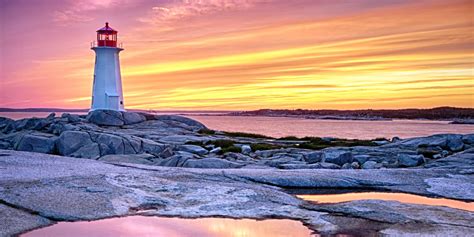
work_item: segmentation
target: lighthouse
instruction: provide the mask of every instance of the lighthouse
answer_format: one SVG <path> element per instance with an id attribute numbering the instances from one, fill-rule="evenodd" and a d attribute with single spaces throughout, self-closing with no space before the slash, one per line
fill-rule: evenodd
<path id="1" fill-rule="evenodd" d="M 104 27 L 97 30 L 97 41 L 91 44 L 91 49 L 96 53 L 95 62 L 91 107 L 90 111 L 102 109 L 121 111 L 125 111 L 124 106 L 124 102 L 122 88 L 121 74 L 120 69 L 119 54 L 123 49 L 117 46 L 117 31 L 111 28 L 107 22 Z"/>

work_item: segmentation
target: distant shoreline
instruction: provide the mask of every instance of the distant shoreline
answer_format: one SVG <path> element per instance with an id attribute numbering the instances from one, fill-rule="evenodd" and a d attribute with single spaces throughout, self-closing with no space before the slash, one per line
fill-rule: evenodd
<path id="1" fill-rule="evenodd" d="M 280 109 L 263 109 L 248 111 L 232 111 L 186 110 L 154 110 L 130 109 L 127 111 L 134 112 L 163 113 L 169 113 L 185 115 L 212 116 L 235 116 L 258 117 L 282 117 L 308 119 L 337 120 L 351 120 L 374 121 L 390 121 L 396 119 L 446 121 L 451 121 L 452 124 L 474 124 L 474 108 L 439 107 L 428 109 L 402 109 L 392 110 L 386 109 L 374 110 L 370 109 L 362 110 L 316 110 L 298 109 L 294 110 Z M 6 112 L 10 113 L 19 112 L 58 112 L 81 113 L 87 113 L 89 109 L 75 109 L 53 108 L 0 108 L 0 112 Z"/>

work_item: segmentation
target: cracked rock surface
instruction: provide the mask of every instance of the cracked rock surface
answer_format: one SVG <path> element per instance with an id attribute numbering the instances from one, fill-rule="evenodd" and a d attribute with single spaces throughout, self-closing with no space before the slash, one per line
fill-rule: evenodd
<path id="1" fill-rule="evenodd" d="M 267 169 L 204 169 L 165 167 L 127 163 L 111 163 L 87 159 L 80 159 L 37 153 L 6 150 L 0 150 L 0 236 L 8 236 L 62 221 L 93 220 L 103 218 L 130 215 L 150 215 L 198 218 L 216 216 L 232 218 L 287 218 L 301 221 L 310 228 L 321 233 L 355 232 L 369 234 L 381 233 L 397 236 L 401 234 L 465 236 L 474 232 L 473 213 L 453 208 L 410 204 L 382 200 L 356 201 L 334 204 L 319 204 L 307 202 L 287 193 L 283 188 L 362 188 L 395 191 L 470 201 L 474 201 L 473 178 L 472 166 L 467 165 L 474 157 L 474 153 L 466 151 L 453 155 L 451 163 L 441 162 L 428 168 L 361 170 L 289 170 Z"/>

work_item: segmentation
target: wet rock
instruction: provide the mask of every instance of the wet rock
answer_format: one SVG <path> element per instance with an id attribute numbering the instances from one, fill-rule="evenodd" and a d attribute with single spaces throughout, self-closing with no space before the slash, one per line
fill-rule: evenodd
<path id="1" fill-rule="evenodd" d="M 183 167 L 194 168 L 214 168 L 218 169 L 229 168 L 239 168 L 243 166 L 243 164 L 241 164 L 217 158 L 205 158 L 203 159 L 188 159 L 183 165 Z"/>
<path id="2" fill-rule="evenodd" d="M 324 153 L 322 152 L 312 152 L 305 155 L 304 158 L 306 162 L 311 164 L 321 162 L 324 156 Z"/>
<path id="3" fill-rule="evenodd" d="M 15 144 L 14 148 L 15 150 L 24 151 L 37 152 L 42 153 L 46 153 L 51 154 L 55 152 L 55 142 L 57 138 L 57 137 L 49 135 L 50 134 L 27 134 L 23 136 L 19 139 L 19 141 Z"/>
<path id="4" fill-rule="evenodd" d="M 143 122 L 147 120 L 146 117 L 141 114 L 133 112 L 122 112 L 123 120 L 125 125 L 129 125 Z"/>
<path id="5" fill-rule="evenodd" d="M 180 145 L 182 146 L 178 146 L 177 149 L 179 151 L 183 151 L 199 155 L 201 156 L 207 154 L 208 152 L 207 150 L 200 146 L 194 145 Z"/>
<path id="6" fill-rule="evenodd" d="M 422 155 L 415 155 L 399 154 L 397 158 L 398 165 L 401 167 L 413 167 L 418 166 L 424 163 L 424 159 Z"/>
<path id="7" fill-rule="evenodd" d="M 343 151 L 345 150 L 331 149 L 325 149 L 327 150 L 323 150 L 324 154 L 324 156 L 323 161 L 327 163 L 332 163 L 341 166 L 345 164 L 345 163 L 349 163 L 353 162 L 353 157 L 351 152 Z"/>
<path id="8" fill-rule="evenodd" d="M 248 154 L 252 152 L 252 150 L 250 146 L 248 145 L 242 145 L 241 148 L 241 153 L 244 154 Z"/>
<path id="9" fill-rule="evenodd" d="M 99 125 L 112 126 L 121 126 L 125 124 L 123 116 L 121 112 L 112 110 L 95 110 L 90 112 L 87 116 L 87 120 L 92 123 Z"/>
<path id="10" fill-rule="evenodd" d="M 76 123 L 81 121 L 82 119 L 77 115 L 68 113 L 64 113 L 61 115 L 61 119 L 62 118 L 67 120 L 67 122 L 72 123 Z"/>

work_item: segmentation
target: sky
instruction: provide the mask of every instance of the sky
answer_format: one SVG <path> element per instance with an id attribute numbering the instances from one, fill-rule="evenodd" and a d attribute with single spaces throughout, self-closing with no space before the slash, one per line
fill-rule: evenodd
<path id="1" fill-rule="evenodd" d="M 132 109 L 174 110 L 249 110 L 265 108 L 282 109 L 365 109 L 428 108 L 440 106 L 474 107 L 474 0 L 206 0 L 0 0 L 0 107 L 21 108 L 43 107 L 68 108 L 90 108 L 95 53 L 90 49 L 90 43 L 96 39 L 96 30 L 104 26 L 106 20 L 118 33 L 118 40 L 125 50 L 120 53 L 125 108 Z"/>

